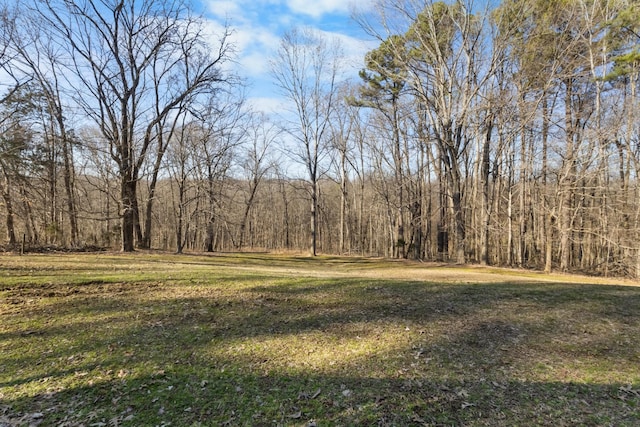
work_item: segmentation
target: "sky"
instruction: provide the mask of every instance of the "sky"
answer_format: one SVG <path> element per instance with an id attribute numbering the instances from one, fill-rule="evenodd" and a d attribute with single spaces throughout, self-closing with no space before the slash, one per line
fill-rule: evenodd
<path id="1" fill-rule="evenodd" d="M 376 43 L 351 18 L 353 8 L 362 11 L 371 10 L 371 0 L 202 0 L 203 14 L 211 23 L 215 31 L 220 34 L 226 21 L 233 32 L 231 38 L 236 50 L 236 70 L 250 84 L 247 93 L 248 100 L 255 109 L 271 113 L 279 110 L 283 101 L 269 74 L 269 60 L 276 52 L 283 34 L 295 27 L 310 27 L 316 29 L 329 39 L 336 38 L 340 41 L 346 58 L 345 69 L 347 77 L 357 77 L 357 71 L 362 68 L 365 53 L 375 47 Z"/>

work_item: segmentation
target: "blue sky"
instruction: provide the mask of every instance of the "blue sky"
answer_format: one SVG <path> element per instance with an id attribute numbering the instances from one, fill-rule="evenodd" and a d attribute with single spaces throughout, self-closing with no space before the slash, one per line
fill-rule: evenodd
<path id="1" fill-rule="evenodd" d="M 248 93 L 249 101 L 258 109 L 268 111 L 278 110 L 278 105 L 282 102 L 270 78 L 268 61 L 277 49 L 283 33 L 297 26 L 308 26 L 316 29 L 329 38 L 337 37 L 341 43 L 345 56 L 345 71 L 348 76 L 354 77 L 362 66 L 365 53 L 376 45 L 350 17 L 354 7 L 362 11 L 370 10 L 372 0 L 359 0 L 355 1 L 343 0 L 201 0 L 205 17 L 210 20 L 214 31 L 219 32 L 226 21 L 233 31 L 232 40 L 237 50 L 236 59 L 239 74 L 248 80 L 250 87 Z"/>

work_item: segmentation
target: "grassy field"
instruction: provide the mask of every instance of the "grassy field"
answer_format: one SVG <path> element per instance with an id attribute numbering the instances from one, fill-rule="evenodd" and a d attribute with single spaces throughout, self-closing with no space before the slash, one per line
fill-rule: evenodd
<path id="1" fill-rule="evenodd" d="M 640 286 L 575 276 L 548 276 L 529 272 L 353 258 L 322 257 L 314 258 L 257 254 L 200 256 L 95 254 L 55 255 L 0 256 L 0 427 L 19 425 L 86 426 L 313 426 L 358 425 L 389 426 L 640 425 Z"/>

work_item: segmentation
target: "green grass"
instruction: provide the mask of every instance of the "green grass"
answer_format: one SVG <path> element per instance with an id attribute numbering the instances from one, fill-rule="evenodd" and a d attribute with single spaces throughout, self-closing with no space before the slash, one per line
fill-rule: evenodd
<path id="1" fill-rule="evenodd" d="M 79 255 L 0 256 L 0 425 L 129 426 L 201 426 L 468 425 L 473 426 L 552 425 L 640 425 L 640 287 L 615 285 L 582 277 L 548 276 L 520 271 L 468 268 L 359 258 L 278 256 L 263 254 L 222 254 L 214 256 L 179 256 L 160 254 L 83 254 Z"/>

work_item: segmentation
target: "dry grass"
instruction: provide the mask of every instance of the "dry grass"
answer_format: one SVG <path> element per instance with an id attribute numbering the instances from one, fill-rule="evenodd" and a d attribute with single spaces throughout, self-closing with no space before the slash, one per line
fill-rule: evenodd
<path id="1" fill-rule="evenodd" d="M 84 254 L 0 258 L 0 425 L 118 426 L 123 425 L 504 425 L 640 425 L 640 288 L 621 283 L 570 276 L 551 277 L 528 272 L 337 257 L 313 258 L 256 254 L 203 256 Z"/>

